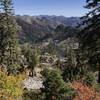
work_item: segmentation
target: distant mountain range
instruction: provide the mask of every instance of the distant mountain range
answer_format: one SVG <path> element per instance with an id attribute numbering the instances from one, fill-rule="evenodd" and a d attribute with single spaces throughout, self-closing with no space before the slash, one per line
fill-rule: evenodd
<path id="1" fill-rule="evenodd" d="M 27 41 L 36 42 L 52 36 L 53 33 L 54 35 L 54 30 L 55 30 L 57 26 L 62 25 L 66 27 L 70 27 L 69 26 L 73 28 L 76 26 L 77 26 L 77 24 L 81 22 L 80 18 L 78 17 L 69 17 L 69 18 L 62 16 L 50 16 L 46 15 L 34 16 L 30 16 L 26 15 L 22 16 L 18 15 L 16 17 L 17 24 L 18 22 L 19 36 L 21 41 Z"/>

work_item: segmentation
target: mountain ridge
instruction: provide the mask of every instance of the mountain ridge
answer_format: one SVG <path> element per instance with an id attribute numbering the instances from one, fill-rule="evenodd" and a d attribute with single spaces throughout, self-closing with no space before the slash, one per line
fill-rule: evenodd
<path id="1" fill-rule="evenodd" d="M 26 41 L 30 41 L 34 42 L 40 40 L 45 37 L 49 37 L 52 36 L 53 33 L 57 26 L 62 25 L 68 27 L 66 26 L 74 27 L 74 29 L 77 25 L 77 24 L 81 22 L 80 18 L 78 17 L 71 17 L 57 16 L 53 15 L 51 16 L 47 15 L 33 16 L 26 15 L 20 16 L 22 15 L 18 15 L 16 16 L 16 20 L 17 22 L 19 27 L 19 31 L 20 35 L 19 36 L 21 40 Z"/>

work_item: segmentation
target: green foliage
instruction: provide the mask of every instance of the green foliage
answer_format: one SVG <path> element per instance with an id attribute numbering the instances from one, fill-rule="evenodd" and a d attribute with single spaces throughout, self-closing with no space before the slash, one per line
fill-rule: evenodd
<path id="1" fill-rule="evenodd" d="M 44 51 L 47 52 L 52 55 L 56 55 L 57 54 L 57 50 L 56 46 L 54 42 L 50 42 L 46 47 Z"/>
<path id="2" fill-rule="evenodd" d="M 62 75 L 65 81 L 68 82 L 70 81 L 71 82 L 75 80 L 79 80 L 83 78 L 86 74 L 87 72 L 84 67 L 79 66 L 81 67 L 77 66 L 76 67 L 74 66 L 65 66 L 67 67 L 63 70 L 63 74 Z"/>
<path id="3" fill-rule="evenodd" d="M 72 97 L 76 94 L 75 93 L 74 89 L 73 89 L 63 81 L 61 74 L 62 73 L 58 70 L 44 70 L 43 74 L 44 78 L 43 86 L 44 85 L 43 93 L 45 93 L 45 100 L 50 100 L 54 99 L 59 100 L 63 100 L 61 99 L 65 100 L 70 97 Z"/>
<path id="4" fill-rule="evenodd" d="M 21 74 L 16 76 L 12 75 L 10 75 L 8 76 L 6 72 L 1 72 L 0 70 L 0 100 L 12 100 L 16 99 L 17 100 L 20 96 L 21 98 L 22 93 L 23 95 L 23 90 L 22 83 L 25 78 L 25 76 Z"/>
<path id="5" fill-rule="evenodd" d="M 94 65 L 94 63 L 96 67 L 98 62 L 98 68 L 99 72 L 98 77 L 98 81 L 100 84 L 100 17 L 99 19 L 100 13 L 100 4 L 99 6 L 100 1 L 98 0 L 87 0 L 86 3 L 86 8 L 90 10 L 86 15 L 82 17 L 83 21 L 84 19 L 83 24 L 85 27 L 83 28 L 82 29 L 78 35 L 79 38 L 81 42 L 80 48 L 81 46 L 82 53 L 85 52 L 85 55 L 88 57 L 86 58 L 88 62 L 90 65 Z"/>
<path id="6" fill-rule="evenodd" d="M 13 12 L 13 7 L 12 0 L 0 0 L 0 65 L 4 65 L 2 64 L 6 65 L 8 70 L 10 70 L 10 68 L 11 68 L 13 64 L 17 64 L 18 66 L 20 65 L 19 62 L 19 55 L 20 55 L 19 51 L 20 53 L 19 48 L 17 34 L 17 27 Z"/>
<path id="7" fill-rule="evenodd" d="M 93 73 L 91 72 L 90 72 L 86 74 L 83 80 L 86 85 L 89 86 L 93 86 L 95 84 L 95 80 L 96 80 Z"/>
<path id="8" fill-rule="evenodd" d="M 22 46 L 22 53 L 24 56 L 25 59 L 27 60 L 25 62 L 28 66 L 29 69 L 31 69 L 32 72 L 33 72 L 35 66 L 36 67 L 39 64 L 39 51 L 38 51 L 38 48 L 33 48 L 31 44 L 28 44 L 28 43 L 25 44 Z M 33 74 L 33 73 L 32 73 Z M 32 76 L 33 76 L 33 75 Z"/>
<path id="9" fill-rule="evenodd" d="M 39 90 L 33 90 L 27 91 L 29 90 L 25 89 L 23 94 L 23 98 L 22 96 L 23 100 L 44 100 L 43 94 L 42 96 Z"/>
<path id="10" fill-rule="evenodd" d="M 94 85 L 95 90 L 99 93 L 100 93 L 100 83 L 98 83 Z"/>
<path id="11" fill-rule="evenodd" d="M 75 80 L 79 80 L 83 78 L 87 73 L 87 72 L 89 69 L 87 64 L 83 62 L 85 61 L 83 60 L 82 56 L 79 56 L 78 50 L 77 52 L 73 51 L 75 52 L 70 54 L 69 55 L 67 62 L 66 62 L 64 67 L 63 65 L 63 71 L 62 69 L 63 74 L 62 72 L 63 79 L 67 82 L 71 81 L 69 82 L 71 82 Z M 75 58 L 75 62 L 74 60 Z"/>
<path id="12" fill-rule="evenodd" d="M 62 24 L 58 25 L 55 29 L 55 34 L 53 34 L 55 40 L 56 39 L 61 41 L 66 39 L 66 38 L 75 36 L 78 31 L 77 28 L 71 27 L 73 26 L 68 26 L 66 27 L 65 25 Z"/>

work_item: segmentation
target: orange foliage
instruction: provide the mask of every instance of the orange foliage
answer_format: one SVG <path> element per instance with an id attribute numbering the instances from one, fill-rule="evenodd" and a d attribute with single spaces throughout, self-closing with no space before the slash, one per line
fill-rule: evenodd
<path id="1" fill-rule="evenodd" d="M 89 87 L 85 85 L 80 82 L 76 82 L 76 81 L 71 84 L 71 85 L 77 92 L 78 93 L 74 100 L 100 100 L 100 95 L 96 93 L 96 91 L 92 88 Z"/>

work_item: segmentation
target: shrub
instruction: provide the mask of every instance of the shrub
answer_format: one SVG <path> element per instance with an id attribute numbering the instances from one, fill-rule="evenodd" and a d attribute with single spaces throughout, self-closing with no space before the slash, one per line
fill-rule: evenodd
<path id="1" fill-rule="evenodd" d="M 100 93 L 100 83 L 98 83 L 94 85 L 95 90 L 99 93 Z"/>
<path id="2" fill-rule="evenodd" d="M 44 87 L 42 91 L 44 94 L 45 92 L 45 100 L 66 100 L 67 98 L 71 98 L 75 96 L 75 92 L 73 88 L 72 88 L 67 84 L 66 84 L 62 78 L 61 73 L 60 71 L 56 69 L 57 70 L 48 70 L 46 71 L 45 69 L 44 76 L 44 82 L 43 83 Z"/>
<path id="3" fill-rule="evenodd" d="M 44 96 L 40 94 L 42 93 L 38 90 L 29 90 L 25 89 L 23 95 L 23 100 L 44 100 L 43 97 Z"/>
<path id="4" fill-rule="evenodd" d="M 72 84 L 71 82 L 72 87 L 77 91 L 77 96 L 72 100 L 100 100 L 100 96 L 99 93 L 96 92 L 94 88 L 90 87 L 89 87 L 86 85 L 80 82 L 76 81 L 75 80 Z"/>
<path id="5" fill-rule="evenodd" d="M 6 72 L 0 72 L 0 100 L 11 100 L 18 99 L 20 96 L 21 98 L 21 96 L 23 93 L 22 81 L 24 80 L 25 76 L 23 75 L 19 75 L 13 76 L 15 75 L 10 75 L 8 76 Z"/>
<path id="6" fill-rule="evenodd" d="M 95 83 L 95 78 L 93 73 L 92 72 L 88 72 L 90 73 L 87 73 L 83 80 L 84 83 L 89 86 L 93 86 Z"/>

